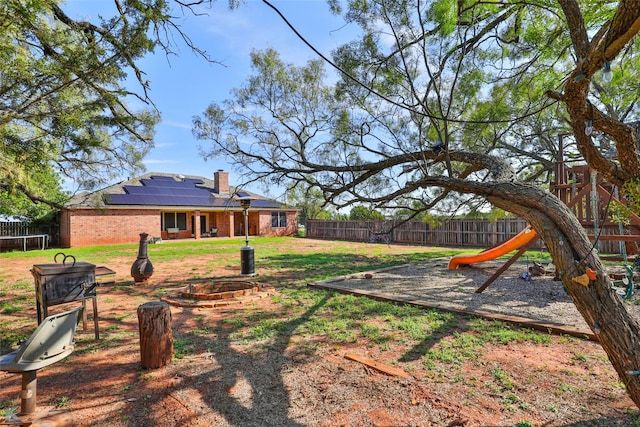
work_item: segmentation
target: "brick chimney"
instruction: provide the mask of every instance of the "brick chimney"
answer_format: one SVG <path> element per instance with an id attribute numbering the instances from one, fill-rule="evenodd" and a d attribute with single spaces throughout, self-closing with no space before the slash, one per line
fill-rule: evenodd
<path id="1" fill-rule="evenodd" d="M 219 170 L 214 173 L 214 191 L 218 193 L 218 194 L 223 193 L 229 193 L 229 173 L 223 170 Z"/>

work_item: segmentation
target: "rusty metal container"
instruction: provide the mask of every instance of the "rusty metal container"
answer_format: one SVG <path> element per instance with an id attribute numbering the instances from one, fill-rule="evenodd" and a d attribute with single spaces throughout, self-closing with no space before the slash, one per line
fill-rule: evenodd
<path id="1" fill-rule="evenodd" d="M 90 263 L 73 261 L 73 264 L 60 263 L 50 264 L 38 264 L 34 265 L 31 271 L 35 281 L 35 287 L 38 318 L 38 324 L 48 315 L 47 307 L 74 301 L 83 301 L 86 299 L 96 297 L 96 266 Z"/>

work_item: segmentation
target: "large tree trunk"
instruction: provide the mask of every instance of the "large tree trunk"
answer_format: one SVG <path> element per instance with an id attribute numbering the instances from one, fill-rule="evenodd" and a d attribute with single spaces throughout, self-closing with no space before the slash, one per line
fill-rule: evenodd
<path id="1" fill-rule="evenodd" d="M 594 251 L 589 252 L 591 245 L 579 223 L 573 234 L 564 238 L 564 243 L 560 244 L 561 240 L 555 239 L 551 236 L 545 236 L 544 240 L 560 270 L 562 281 L 578 310 L 598 339 L 634 402 L 640 407 L 640 378 L 637 373 L 640 368 L 640 326 L 635 318 L 631 316 L 625 307 L 620 296 L 612 289 L 610 278 L 604 269 L 598 256 Z M 585 287 L 574 280 L 587 274 L 587 268 L 596 273 L 595 280 L 589 280 Z M 579 248 L 580 257 L 574 260 L 573 251 Z"/>
<path id="2" fill-rule="evenodd" d="M 577 146 L 587 163 L 598 171 L 611 183 L 621 188 L 625 183 L 637 179 L 640 174 L 640 159 L 634 129 L 608 114 L 602 113 L 588 98 L 595 73 L 601 70 L 605 62 L 614 60 L 626 47 L 630 45 L 640 29 L 640 8 L 636 0 L 621 0 L 617 12 L 599 33 L 591 39 L 586 29 L 579 2 L 575 0 L 559 0 L 560 4 L 567 20 L 576 57 L 576 68 L 565 81 L 562 94 L 556 98 L 564 102 L 569 116 Z M 555 207 L 550 211 L 542 209 L 532 213 L 520 212 L 528 219 L 543 238 L 561 275 L 562 281 L 577 308 L 598 338 L 633 401 L 640 407 L 640 327 L 635 319 L 630 316 L 619 296 L 611 289 L 611 282 L 582 227 L 569 209 Z M 589 119 L 595 124 L 594 128 L 615 140 L 617 155 L 615 160 L 605 157 L 594 142 L 591 133 L 585 133 L 585 124 Z M 593 278 L 588 279 L 583 286 L 573 279 L 583 278 L 589 269 Z"/>
<path id="3" fill-rule="evenodd" d="M 543 194 L 532 189 L 530 194 L 521 188 L 519 196 L 527 198 L 540 205 L 532 210 L 530 206 L 514 205 L 514 199 L 508 200 L 492 197 L 490 201 L 500 207 L 515 213 L 527 219 L 544 241 L 562 280 L 563 284 L 578 310 L 598 339 L 621 380 L 626 385 L 629 396 L 640 407 L 640 334 L 640 324 L 626 309 L 621 298 L 612 288 L 610 279 L 583 228 L 577 219 L 567 207 L 549 193 Z"/>

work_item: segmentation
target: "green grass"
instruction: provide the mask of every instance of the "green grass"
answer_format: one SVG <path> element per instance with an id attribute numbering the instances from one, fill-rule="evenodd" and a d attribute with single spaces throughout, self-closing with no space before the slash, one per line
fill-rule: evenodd
<path id="1" fill-rule="evenodd" d="M 272 300 L 278 308 L 271 311 L 249 309 L 216 325 L 200 325 L 189 331 L 176 331 L 174 338 L 175 357 L 179 359 L 210 347 L 218 334 L 224 331 L 231 342 L 243 345 L 274 346 L 294 335 L 300 336 L 305 343 L 304 352 L 314 352 L 363 340 L 370 346 L 385 350 L 399 345 L 408 348 L 401 360 L 429 367 L 441 364 L 458 366 L 479 356 L 487 343 L 503 344 L 515 341 L 545 344 L 551 339 L 548 335 L 521 329 L 498 322 L 491 322 L 422 308 L 307 288 L 305 283 L 391 266 L 449 257 L 456 254 L 473 252 L 469 249 L 428 248 L 417 246 L 396 247 L 329 241 L 319 245 L 317 250 L 299 250 L 305 239 L 281 237 L 277 238 L 254 238 L 251 243 L 255 250 L 257 271 L 274 272 L 261 274 L 255 279 L 278 286 L 279 293 Z M 188 261 L 191 256 L 205 256 L 211 260 L 209 268 L 238 263 L 238 248 L 244 244 L 243 239 L 169 241 L 148 247 L 149 256 L 155 266 L 178 259 Z M 110 260 L 120 257 L 131 257 L 137 253 L 137 244 L 76 248 L 63 250 L 81 260 L 89 260 L 97 265 L 109 265 Z M 33 288 L 32 282 L 23 280 L 6 288 L 0 285 L 0 291 L 16 297 L 0 306 L 4 312 L 17 312 L 31 306 L 33 300 L 19 300 Z M 42 251 L 0 253 L 0 261 L 16 257 L 51 258 L 60 250 L 51 249 Z M 100 344 L 90 345 L 83 351 L 95 351 L 102 345 L 128 338 L 116 325 L 105 329 L 108 335 Z M 146 296 L 139 296 L 136 287 L 115 284 L 111 291 L 135 294 L 135 298 L 153 298 L 167 291 L 164 287 Z M 0 334 L 0 345 L 14 339 L 10 328 L 3 328 Z M 131 313 L 124 313 L 111 319 L 117 323 L 130 318 Z M 192 270 L 198 278 L 203 274 Z M 201 317 L 194 319 L 200 324 Z"/>
<path id="2" fill-rule="evenodd" d="M 549 335 L 517 327 L 501 322 L 495 322 L 422 308 L 322 290 L 312 290 L 298 286 L 282 288 L 282 295 L 274 301 L 286 301 L 281 310 L 248 312 L 244 315 L 223 320 L 223 324 L 231 327 L 229 337 L 232 342 L 242 345 L 273 346 L 280 339 L 286 340 L 293 335 L 299 335 L 304 343 L 314 343 L 305 347 L 305 353 L 340 347 L 352 343 L 361 342 L 384 351 L 390 347 L 400 345 L 409 348 L 399 362 L 419 361 L 426 370 L 432 370 L 437 366 L 448 365 L 459 366 L 466 362 L 475 360 L 482 355 L 486 344 L 504 345 L 513 342 L 527 342 L 544 345 L 552 342 Z M 505 380 L 499 384 L 501 389 L 509 389 Z"/>
<path id="3" fill-rule="evenodd" d="M 57 408 L 64 408 L 68 410 L 72 408 L 69 407 L 69 398 L 65 396 L 62 396 L 59 401 L 57 405 Z"/>
<path id="4" fill-rule="evenodd" d="M 0 259 L 34 259 L 45 258 L 53 261 L 54 256 L 60 252 L 73 256 L 78 260 L 89 260 L 97 265 L 107 264 L 114 257 L 136 257 L 139 244 L 134 244 L 107 245 L 67 248 L 52 248 L 43 250 L 25 251 L 14 251 L 0 253 Z M 161 244 L 148 245 L 149 258 L 154 262 L 170 261 L 184 256 L 200 254 L 214 254 L 237 253 L 238 248 L 244 243 L 244 239 L 224 239 L 216 240 L 208 239 L 199 241 L 193 240 L 165 241 Z M 258 238 L 254 240 L 268 244 L 283 238 Z M 216 258 L 212 256 L 212 261 Z"/>
<path id="5" fill-rule="evenodd" d="M 175 322 L 173 331 L 174 363 L 195 363 L 210 357 L 219 360 L 234 357 L 236 353 L 258 360 L 263 357 L 316 359 L 350 350 L 370 352 L 375 359 L 398 367 L 432 383 L 450 383 L 469 388 L 468 397 L 472 402 L 481 394 L 496 395 L 504 412 L 529 411 L 536 405 L 522 389 L 522 384 L 535 378 L 518 378 L 505 363 L 500 365 L 483 357 L 488 350 L 509 344 L 529 343 L 541 346 L 562 343 L 573 344 L 578 338 L 557 337 L 504 323 L 324 290 L 310 289 L 306 283 L 397 265 L 446 258 L 459 253 L 470 253 L 474 250 L 358 244 L 335 242 L 309 243 L 318 249 L 305 246 L 307 240 L 296 238 L 255 238 L 251 243 L 255 249 L 257 281 L 274 285 L 278 289 L 264 309 L 248 304 L 219 317 L 211 318 L 207 312 L 195 310 L 187 323 Z M 76 353 L 99 353 L 102 348 L 121 345 L 135 341 L 137 332 L 126 332 L 135 322 L 135 311 L 118 310 L 118 298 L 127 298 L 134 302 L 152 300 L 192 279 L 203 278 L 225 266 L 239 266 L 238 250 L 244 243 L 243 239 L 171 242 L 149 246 L 149 255 L 156 268 L 166 262 L 179 260 L 185 263 L 185 275 L 174 283 L 161 283 L 154 287 L 134 286 L 119 277 L 104 295 L 104 301 L 115 306 L 115 310 L 102 317 L 101 341 L 80 340 Z M 0 354 L 6 353 L 17 343 L 27 338 L 35 322 L 23 313 L 34 308 L 32 280 L 23 278 L 12 283 L 0 279 Z M 80 260 L 108 266 L 113 259 L 123 257 L 133 260 L 137 251 L 137 245 L 101 246 L 66 250 Z M 584 392 L 584 388 L 567 370 L 562 380 L 553 379 L 555 398 Z M 12 257 L 23 256 L 38 262 L 53 257 L 57 250 L 0 254 L 0 262 L 11 262 Z M 587 350 L 575 350 L 568 362 L 588 366 L 603 361 Z M 4 407 L 17 404 L 11 402 L 0 402 L 0 416 Z M 521 412 L 519 426 L 530 425 Z M 528 259 L 539 259 L 545 255 L 538 251 Z M 61 399 L 59 403 L 68 408 L 70 402 Z M 153 380 L 152 374 L 145 374 L 144 380 Z M 548 411 L 558 411 L 558 406 L 550 407 Z M 613 392 L 621 385 L 611 384 Z M 199 263 L 190 262 L 197 255 Z M 543 367 L 537 374 L 545 375 Z"/>
<path id="6" fill-rule="evenodd" d="M 255 238 L 250 242 L 255 249 L 256 281 L 274 285 L 278 291 L 269 300 L 268 310 L 249 305 L 237 308 L 220 317 L 196 310 L 186 323 L 175 322 L 173 330 L 174 363 L 196 363 L 209 357 L 223 361 L 238 354 L 258 360 L 262 357 L 316 359 L 346 351 L 365 351 L 380 362 L 394 365 L 431 384 L 448 383 L 470 388 L 467 395 L 472 403 L 481 394 L 496 395 L 504 412 L 529 411 L 537 405 L 523 391 L 522 386 L 540 378 L 520 378 L 505 364 L 500 365 L 483 356 L 496 347 L 529 343 L 541 346 L 566 343 L 572 345 L 577 338 L 557 337 L 504 323 L 324 290 L 310 289 L 306 283 L 392 266 L 444 258 L 461 253 L 473 253 L 473 249 L 456 249 L 358 244 L 328 241 L 310 241 L 298 238 Z M 115 283 L 103 292 L 104 301 L 116 307 L 101 318 L 101 340 L 81 339 L 76 348 L 77 353 L 99 353 L 101 349 L 136 342 L 137 331 L 127 332 L 135 322 L 135 310 L 118 309 L 118 300 L 125 297 L 135 303 L 152 300 L 192 279 L 204 278 L 226 266 L 239 267 L 239 248 L 245 244 L 243 239 L 208 239 L 204 241 L 172 241 L 149 246 L 149 256 L 157 270 L 163 263 L 179 261 L 185 263 L 184 274 L 174 283 L 160 283 L 154 287 L 132 286 L 128 278 L 116 278 Z M 35 324 L 30 314 L 34 308 L 33 282 L 28 272 L 19 280 L 0 279 L 0 354 L 5 354 L 19 342 L 27 339 Z M 138 248 L 136 244 L 65 249 L 79 260 L 107 266 L 116 258 L 134 259 Z M 552 380 L 554 396 L 560 400 L 570 394 L 585 394 L 584 386 L 567 369 L 563 378 Z M 0 253 L 0 262 L 10 263 L 12 258 L 24 257 L 34 263 L 49 262 L 58 250 Z M 567 362 L 587 367 L 607 359 L 587 350 L 575 350 Z M 540 251 L 534 251 L 521 259 L 545 261 Z M 6 407 L 17 406 L 16 402 L 0 402 L 0 416 Z M 521 412 L 518 425 L 524 427 L 531 424 Z M 621 383 L 610 383 L 613 393 L 624 387 Z M 63 396 L 59 403 L 69 409 L 69 403 Z M 547 407 L 549 412 L 557 412 L 560 405 Z M 153 381 L 152 374 L 145 374 L 144 380 Z M 546 375 L 545 367 L 533 374 Z M 197 256 L 198 263 L 190 261 Z"/>
<path id="7" fill-rule="evenodd" d="M 422 261 L 473 251 L 473 249 L 429 248 L 414 246 L 400 254 L 390 252 L 387 245 L 363 245 L 359 253 L 354 253 L 352 242 L 331 242 L 330 250 L 319 250 L 315 252 L 300 252 L 295 249 L 304 243 L 306 239 L 291 237 L 252 237 L 251 244 L 255 250 L 255 261 L 257 267 L 280 269 L 295 273 L 304 272 L 306 277 L 316 281 L 345 274 L 397 265 Z M 232 261 L 233 265 L 238 263 L 238 249 L 244 245 L 244 238 L 220 239 L 165 241 L 160 244 L 147 245 L 149 258 L 155 264 L 187 258 L 193 255 L 208 255 L 211 260 L 208 267 L 214 268 L 227 265 Z M 17 251 L 0 253 L 0 260 L 5 259 L 10 260 L 16 258 L 46 260 L 52 262 L 54 256 L 60 252 L 73 255 L 77 260 L 89 261 L 97 265 L 108 265 L 110 260 L 117 257 L 135 257 L 138 247 L 138 243 L 122 245 L 104 245 L 63 249 L 55 248 L 28 252 Z M 283 242 L 290 247 L 283 250 Z M 27 286 L 32 287 L 32 283 L 27 281 Z"/>
<path id="8" fill-rule="evenodd" d="M 513 342 L 529 342 L 542 345 L 551 343 L 551 336 L 547 334 L 543 334 L 535 331 L 521 328 L 499 321 L 491 321 L 479 318 L 473 318 L 470 322 L 470 329 L 478 334 L 482 337 L 482 341 L 495 343 L 506 344 Z"/>
<path id="9" fill-rule="evenodd" d="M 400 251 L 393 251 L 386 245 L 355 245 L 348 242 L 330 242 L 316 251 L 295 250 L 306 242 L 303 238 L 274 238 L 254 238 L 251 242 L 256 254 L 256 266 L 266 271 L 277 271 L 272 275 L 259 275 L 258 280 L 278 285 L 281 294 L 272 299 L 282 307 L 276 312 L 250 312 L 243 318 L 225 319 L 225 323 L 232 328 L 230 338 L 242 343 L 271 341 L 294 333 L 306 338 L 323 337 L 330 346 L 365 339 L 373 345 L 388 349 L 395 341 L 412 347 L 406 358 L 424 357 L 442 361 L 456 360 L 460 362 L 472 357 L 486 341 L 505 343 L 513 340 L 543 342 L 546 335 L 526 332 L 496 324 L 474 320 L 432 310 L 324 291 L 309 291 L 303 283 L 397 265 L 430 260 L 470 252 L 469 248 L 461 249 L 405 247 Z M 211 257 L 211 268 L 237 262 L 238 249 L 243 243 L 242 239 L 169 241 L 148 247 L 149 256 L 155 265 L 197 255 L 206 255 Z M 62 250 L 81 260 L 88 260 L 98 265 L 108 265 L 111 258 L 130 257 L 137 252 L 137 244 L 85 247 Z M 201 327 L 175 342 L 176 357 L 182 357 L 194 349 L 186 342 L 195 335 L 210 336 L 213 328 Z M 28 257 L 52 257 L 61 250 L 50 249 L 43 251 L 15 252 L 0 254 L 0 258 Z M 10 302 L 5 302 L 0 307 L 4 313 L 16 313 L 30 306 L 31 300 L 20 303 L 16 297 Z M 441 343 L 440 347 L 432 348 L 430 343 L 461 329 L 451 340 Z M 111 290 L 126 293 L 136 293 L 136 288 L 116 284 Z M 114 327 L 107 330 L 113 334 L 108 339 L 115 341 L 123 338 Z M 17 284 L 21 290 L 31 289 L 33 284 L 27 280 Z M 0 332 L 0 342 L 8 339 L 7 332 Z M 124 314 L 113 319 L 119 321 L 126 319 L 129 315 Z M 167 289 L 159 289 L 153 296 L 165 293 Z"/>
<path id="10" fill-rule="evenodd" d="M 29 336 L 29 333 L 20 331 L 21 330 L 16 329 L 14 323 L 10 321 L 0 321 L 0 354 L 5 354 L 11 351 L 12 347 L 19 343 L 27 340 Z"/>
<path id="11" fill-rule="evenodd" d="M 177 359 L 182 359 L 185 357 L 194 353 L 196 346 L 189 338 L 178 335 L 176 338 L 174 335 L 173 347 L 174 345 L 174 357 Z"/>
<path id="12" fill-rule="evenodd" d="M 25 308 L 21 305 L 18 305 L 10 302 L 6 302 L 1 304 L 0 305 L 0 312 L 4 313 L 5 314 L 11 314 L 22 311 Z"/>
<path id="13" fill-rule="evenodd" d="M 581 388 L 576 386 L 560 381 L 556 383 L 557 388 L 555 393 L 559 396 L 565 393 L 583 393 L 584 389 Z"/>
<path id="14" fill-rule="evenodd" d="M 495 381 L 500 387 L 503 390 L 513 390 L 514 386 L 511 376 L 500 367 L 496 366 L 491 369 L 491 374 Z"/>

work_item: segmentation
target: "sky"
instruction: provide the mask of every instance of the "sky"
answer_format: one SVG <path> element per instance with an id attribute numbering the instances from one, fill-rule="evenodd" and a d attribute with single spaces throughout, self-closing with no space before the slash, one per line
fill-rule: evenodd
<path id="1" fill-rule="evenodd" d="M 222 64 L 212 64 L 195 54 L 180 40 L 176 39 L 177 56 L 167 57 L 161 49 L 144 58 L 139 64 L 150 81 L 150 96 L 161 114 L 161 121 L 156 128 L 155 147 L 144 160 L 147 172 L 159 172 L 202 176 L 212 178 L 215 171 L 222 169 L 230 172 L 230 185 L 238 185 L 239 181 L 231 166 L 223 159 L 205 161 L 199 152 L 199 146 L 206 146 L 207 142 L 198 140 L 192 136 L 191 123 L 194 116 L 201 115 L 211 102 L 219 103 L 231 97 L 231 90 L 242 85 L 251 73 L 250 51 L 272 48 L 278 51 L 285 62 L 300 65 L 317 58 L 316 54 L 300 40 L 274 11 L 260 0 L 246 0 L 237 10 L 229 11 L 227 0 L 218 0 L 207 11 L 207 16 L 194 16 L 187 11 L 181 19 L 181 27 L 198 47 Z M 345 27 L 343 19 L 329 12 L 326 0 L 271 0 L 272 4 L 322 53 L 330 56 L 331 51 L 350 39 L 356 30 L 352 27 Z M 65 9 L 70 16 L 77 19 L 90 19 L 113 7 L 113 0 L 67 0 Z M 259 188 L 246 188 L 258 192 Z"/>

